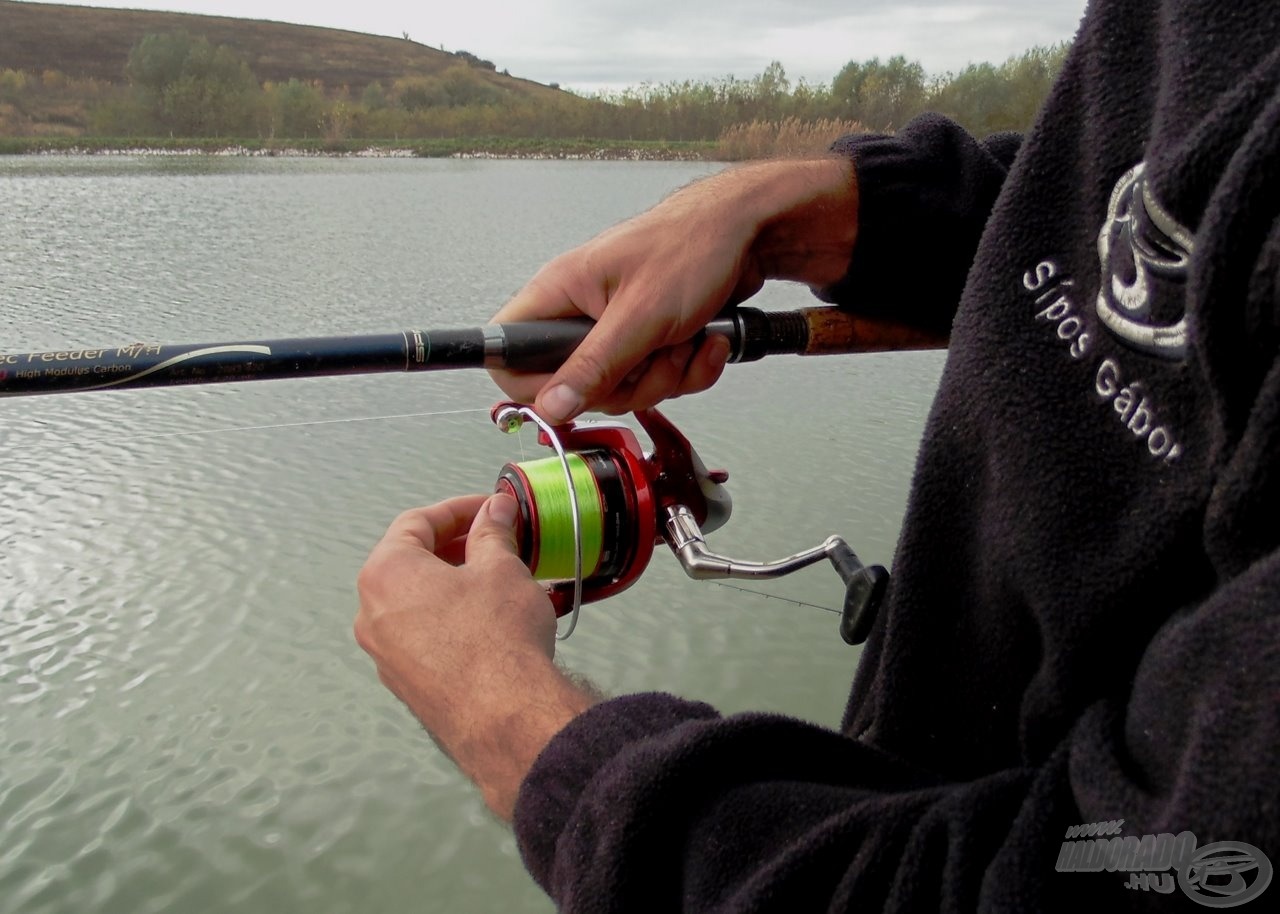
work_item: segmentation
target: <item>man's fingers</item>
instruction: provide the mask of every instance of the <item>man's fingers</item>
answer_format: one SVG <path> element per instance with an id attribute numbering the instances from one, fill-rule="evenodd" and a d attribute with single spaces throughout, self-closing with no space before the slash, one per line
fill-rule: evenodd
<path id="1" fill-rule="evenodd" d="M 620 299 L 612 302 L 580 345 L 537 396 L 535 408 L 548 422 L 559 423 L 572 419 L 586 409 L 604 401 L 642 360 L 660 346 L 665 345 L 670 331 L 669 323 L 660 319 L 655 321 L 630 311 L 626 303 Z"/>
<path id="2" fill-rule="evenodd" d="M 583 316 L 598 317 L 608 300 L 608 287 L 586 267 L 589 261 L 580 248 L 560 255 L 546 264 L 490 319 L 491 323 L 517 322 Z"/>
<path id="3" fill-rule="evenodd" d="M 724 369 L 731 349 L 728 339 L 719 335 L 710 335 L 695 351 L 692 342 L 668 349 L 659 350 L 652 359 L 645 362 L 604 400 L 596 408 L 602 412 L 617 415 L 653 406 L 669 398 L 695 393 L 709 388 L 718 380 Z"/>
<path id="4" fill-rule="evenodd" d="M 576 251 L 557 258 L 546 265 L 491 318 L 490 323 L 534 321 L 568 317 L 597 316 L 604 310 L 608 297 L 607 287 L 593 283 L 582 271 Z M 497 385 L 512 399 L 521 403 L 532 403 L 553 377 L 551 372 L 527 373 L 493 369 L 489 373 Z"/>
<path id="5" fill-rule="evenodd" d="M 448 543 L 438 544 L 435 555 L 450 565 L 456 566 L 463 565 L 465 558 L 465 538 L 458 538 Z"/>
<path id="6" fill-rule="evenodd" d="M 709 388 L 717 382 L 724 370 L 733 347 L 728 338 L 717 334 L 710 334 L 702 343 L 689 362 L 682 379 L 672 396 L 680 396 L 695 393 Z"/>
<path id="7" fill-rule="evenodd" d="M 495 494 L 488 499 L 477 513 L 467 536 L 465 554 L 467 563 L 481 562 L 505 555 L 517 556 L 515 525 L 518 508 L 516 500 L 508 494 Z"/>
<path id="8" fill-rule="evenodd" d="M 674 347 L 660 349 L 649 358 L 642 361 L 596 408 L 605 413 L 617 415 L 653 406 L 674 395 L 680 385 L 689 360 L 695 348 L 691 341 Z"/>
<path id="9" fill-rule="evenodd" d="M 396 543 L 413 545 L 433 553 L 465 534 L 488 497 L 484 495 L 468 495 L 453 498 L 428 506 L 405 511 L 392 522 L 383 538 L 382 543 Z"/>

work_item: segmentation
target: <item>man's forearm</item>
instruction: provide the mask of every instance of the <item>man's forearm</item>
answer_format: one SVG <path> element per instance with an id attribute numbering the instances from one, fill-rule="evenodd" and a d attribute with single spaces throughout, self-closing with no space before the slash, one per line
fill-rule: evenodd
<path id="1" fill-rule="evenodd" d="M 538 755 L 556 733 L 598 699 L 558 670 L 554 663 L 556 616 L 548 596 L 517 556 L 514 527 L 517 505 L 509 495 L 459 497 L 401 514 L 373 550 L 357 578 L 360 606 L 354 626 L 356 641 L 374 658 L 381 681 L 410 709 L 445 752 L 479 786 L 492 810 L 509 821 L 521 782 Z M 456 555 L 465 538 L 465 564 L 454 565 L 439 556 Z"/>
<path id="2" fill-rule="evenodd" d="M 682 189 L 666 201 L 666 205 L 687 206 L 691 214 L 710 215 L 718 225 L 737 223 L 748 230 L 746 256 L 755 262 L 763 278 L 798 281 L 821 286 L 837 281 L 846 273 L 857 234 L 858 194 L 853 165 L 847 157 L 833 155 L 806 159 L 789 159 L 736 166 Z"/>
<path id="3" fill-rule="evenodd" d="M 770 183 L 763 187 L 755 202 L 769 215 L 762 220 L 752 251 L 767 278 L 802 282 L 818 288 L 836 282 L 847 272 L 858 233 L 858 188 L 853 166 L 849 158 L 830 156 L 817 159 L 764 164 L 774 170 Z"/>
<path id="4" fill-rule="evenodd" d="M 543 749 L 566 724 L 601 699 L 592 688 L 562 672 L 549 658 L 532 654 L 524 656 L 512 655 L 495 664 L 497 671 L 480 684 L 483 692 L 465 713 L 445 727 L 436 722 L 435 708 L 419 710 L 412 698 L 407 701 L 410 707 L 463 772 L 478 786 L 490 810 L 509 823 L 521 783 Z"/>

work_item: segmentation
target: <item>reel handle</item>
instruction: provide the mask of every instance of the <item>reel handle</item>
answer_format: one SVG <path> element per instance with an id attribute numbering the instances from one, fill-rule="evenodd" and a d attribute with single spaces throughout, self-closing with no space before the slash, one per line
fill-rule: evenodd
<path id="1" fill-rule="evenodd" d="M 856 645 L 866 640 L 886 591 L 891 576 L 883 566 L 865 566 L 844 540 L 838 536 L 831 536 L 820 545 L 785 558 L 768 562 L 744 561 L 717 554 L 708 548 L 703 533 L 691 511 L 682 505 L 666 508 L 665 539 L 687 575 L 696 580 L 728 579 L 771 579 L 781 577 L 828 558 L 846 585 L 846 595 L 841 615 L 840 634 L 847 644 Z"/>
<path id="2" fill-rule="evenodd" d="M 887 590 L 890 579 L 890 573 L 881 565 L 865 566 L 849 546 L 842 539 L 831 551 L 828 557 L 846 586 L 846 592 L 839 629 L 841 637 L 848 645 L 860 645 L 866 640 Z"/>

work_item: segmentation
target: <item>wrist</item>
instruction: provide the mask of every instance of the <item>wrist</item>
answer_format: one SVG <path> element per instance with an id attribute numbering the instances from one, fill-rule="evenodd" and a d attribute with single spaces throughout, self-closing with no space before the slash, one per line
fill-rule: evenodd
<path id="1" fill-rule="evenodd" d="M 463 772 L 478 786 L 488 806 L 503 819 L 510 821 L 519 787 L 540 753 L 561 729 L 599 700 L 597 693 L 567 677 L 545 654 L 507 655 L 495 667 L 495 673 L 479 684 L 479 695 L 468 696 L 469 712 L 448 735 L 437 733 L 438 741 Z"/>
<path id="2" fill-rule="evenodd" d="M 847 157 L 830 156 L 811 159 L 759 163 L 725 173 L 741 179 L 742 203 L 755 223 L 755 235 L 748 252 L 764 278 L 803 282 L 816 287 L 832 284 L 846 275 L 858 233 L 858 189 L 853 164 Z"/>

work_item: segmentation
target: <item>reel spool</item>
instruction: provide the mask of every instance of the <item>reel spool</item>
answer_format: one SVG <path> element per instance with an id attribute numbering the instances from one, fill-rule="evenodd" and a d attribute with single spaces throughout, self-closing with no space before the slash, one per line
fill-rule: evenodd
<path id="1" fill-rule="evenodd" d="M 537 580 L 571 579 L 575 573 L 572 510 L 561 461 L 555 456 L 503 466 L 495 491 L 511 494 L 519 505 L 517 540 L 520 556 Z M 577 497 L 584 579 L 615 578 L 624 572 L 634 536 L 634 497 L 627 498 L 630 480 L 626 467 L 607 449 L 593 449 L 566 455 Z"/>
<path id="2" fill-rule="evenodd" d="M 501 430 L 514 434 L 527 418 L 539 426 L 538 442 L 555 450 L 557 456 L 503 465 L 494 490 L 512 495 L 519 506 L 516 535 L 521 558 L 537 580 L 545 581 L 558 616 L 571 615 L 567 631 L 556 636 L 564 640 L 573 631 L 581 604 L 609 597 L 632 585 L 647 566 L 656 544 L 666 541 L 688 575 L 696 579 L 779 577 L 827 557 L 847 584 L 840 629 L 844 641 L 856 645 L 865 640 L 888 583 L 889 573 L 881 566 L 865 567 L 841 537 L 831 536 L 822 545 L 771 563 L 745 562 L 718 555 L 707 549 L 703 534 L 719 528 L 729 519 L 732 507 L 725 470 L 708 470 L 683 434 L 655 408 L 633 414 L 655 447 L 647 454 L 630 428 L 618 422 L 574 422 L 552 428 L 528 407 L 506 401 L 492 408 L 491 417 Z"/>

